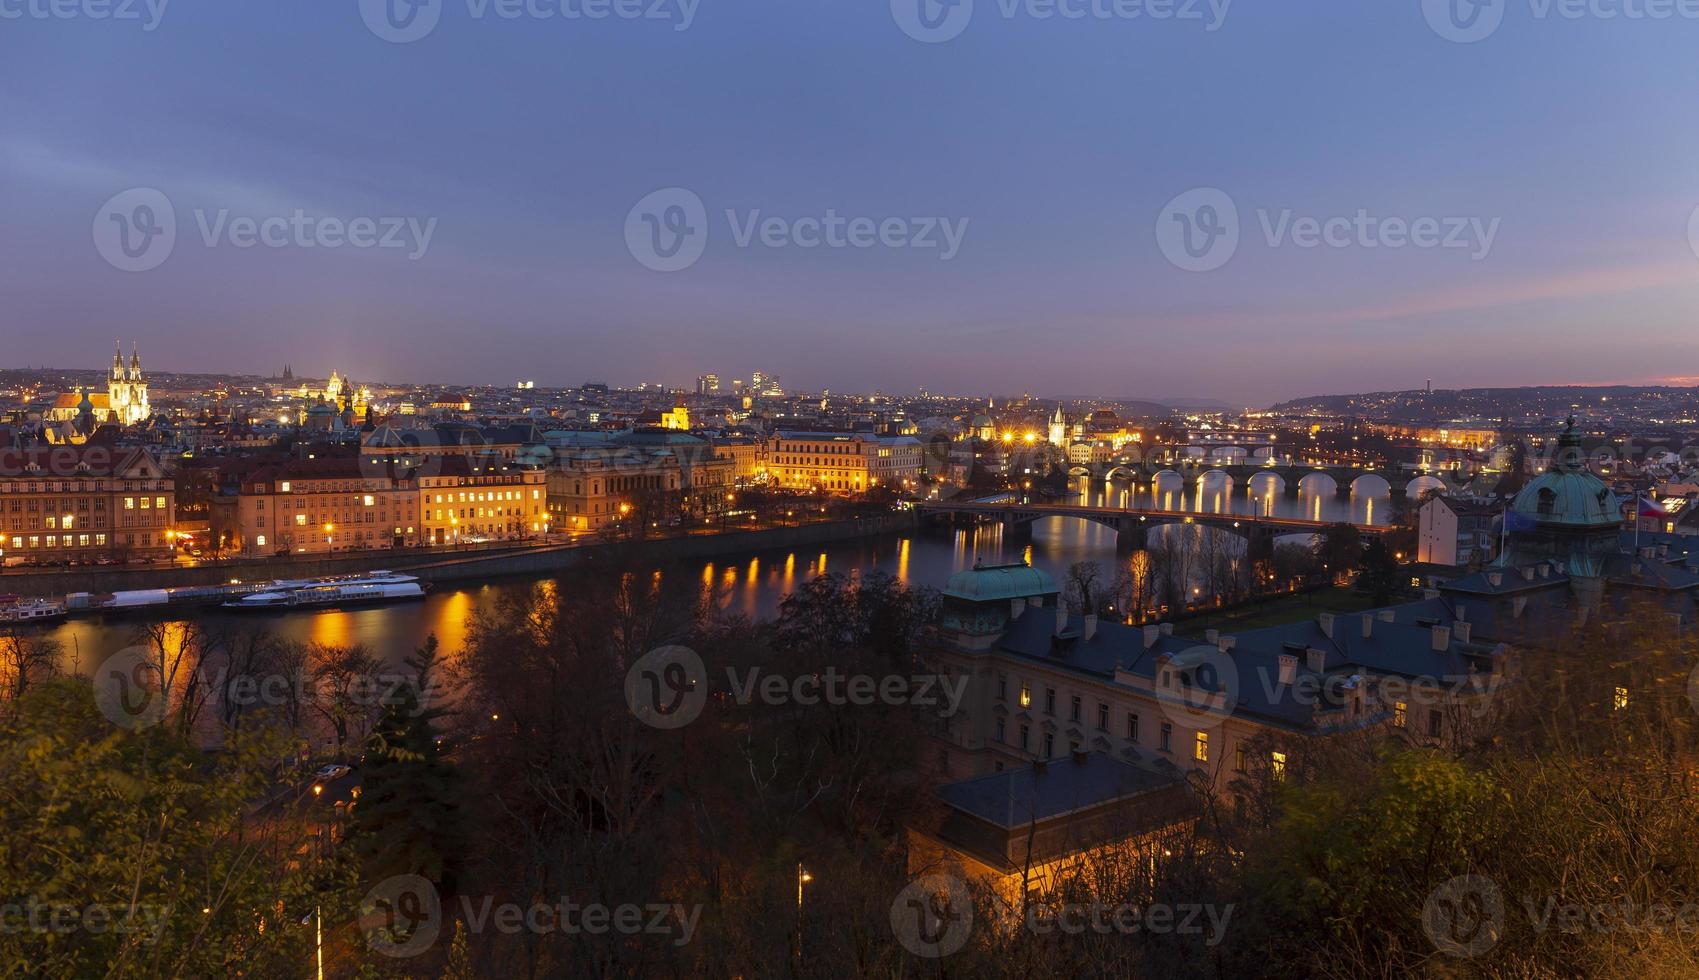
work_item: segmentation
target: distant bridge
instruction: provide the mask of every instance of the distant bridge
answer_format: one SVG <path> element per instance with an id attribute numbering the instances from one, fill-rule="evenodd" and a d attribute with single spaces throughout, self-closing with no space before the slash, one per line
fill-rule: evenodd
<path id="1" fill-rule="evenodd" d="M 925 502 L 916 507 L 929 520 L 953 523 L 963 521 L 1002 523 L 1007 535 L 1030 536 L 1033 522 L 1054 516 L 1081 519 L 1112 528 L 1117 532 L 1117 546 L 1123 550 L 1139 550 L 1148 547 L 1151 528 L 1173 525 L 1196 525 L 1230 532 L 1247 540 L 1247 557 L 1252 561 L 1272 556 L 1275 540 L 1283 535 L 1316 534 L 1338 522 L 1286 518 L 1106 507 L 1071 504 L 1036 504 L 1011 501 L 980 500 L 956 502 Z M 1380 525 L 1353 525 L 1366 537 L 1389 533 L 1396 528 Z"/>
<path id="2" fill-rule="evenodd" d="M 1363 481 L 1373 476 L 1385 482 L 1394 501 L 1418 496 L 1429 490 L 1452 491 L 1463 481 L 1463 475 L 1447 471 L 1424 472 L 1412 478 L 1389 467 L 1302 464 L 1294 463 L 1266 465 L 1240 464 L 1214 464 L 1199 459 L 1175 462 L 1107 462 L 1075 465 L 1067 472 L 1071 479 L 1088 478 L 1095 482 L 1127 481 L 1135 486 L 1154 485 L 1164 475 L 1179 479 L 1189 490 L 1217 473 L 1230 493 L 1241 485 L 1271 484 L 1288 499 L 1297 499 L 1305 485 L 1315 486 L 1317 476 L 1326 476 L 1332 483 L 1336 497 L 1347 499 L 1358 491 Z"/>

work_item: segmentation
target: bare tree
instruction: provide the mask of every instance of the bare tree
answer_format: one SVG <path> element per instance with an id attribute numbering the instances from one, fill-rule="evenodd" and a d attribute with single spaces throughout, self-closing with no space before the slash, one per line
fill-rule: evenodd
<path id="1" fill-rule="evenodd" d="M 57 673 L 63 650 L 61 643 L 42 634 L 10 629 L 0 632 L 0 703 L 15 705 L 34 684 Z"/>

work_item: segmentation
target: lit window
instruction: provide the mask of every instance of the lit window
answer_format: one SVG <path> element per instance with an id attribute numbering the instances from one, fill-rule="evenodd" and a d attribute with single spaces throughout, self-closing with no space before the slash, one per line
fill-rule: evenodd
<path id="1" fill-rule="evenodd" d="M 1286 773 L 1286 767 L 1287 759 L 1285 753 L 1277 751 L 1271 752 L 1271 774 L 1275 780 L 1284 780 Z"/>
<path id="2" fill-rule="evenodd" d="M 1627 708 L 1629 703 L 1629 696 L 1628 689 L 1624 687 L 1616 687 L 1614 691 L 1613 702 L 1613 706 L 1615 710 L 1623 710 Z"/>
<path id="3" fill-rule="evenodd" d="M 1020 697 L 1020 704 L 1023 708 L 1027 708 L 1031 706 L 1031 689 L 1029 684 L 1023 682 L 1021 686 Z"/>
<path id="4" fill-rule="evenodd" d="M 1394 707 L 1394 712 L 1393 721 L 1396 728 L 1405 728 L 1407 721 L 1407 703 L 1402 701 L 1396 701 Z"/>
<path id="5" fill-rule="evenodd" d="M 1194 749 L 1194 759 L 1199 762 L 1209 762 L 1209 736 L 1207 731 L 1198 731 L 1195 736 Z"/>

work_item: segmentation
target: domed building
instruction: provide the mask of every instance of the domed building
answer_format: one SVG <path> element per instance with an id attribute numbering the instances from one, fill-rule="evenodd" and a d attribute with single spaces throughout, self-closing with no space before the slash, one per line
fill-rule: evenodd
<path id="1" fill-rule="evenodd" d="M 957 645 L 965 649 L 976 648 L 1000 636 L 1007 628 L 1010 621 L 1022 614 L 1028 605 L 1039 606 L 1056 603 L 1059 590 L 1051 576 L 1043 570 L 1022 562 L 1003 565 L 976 565 L 951 577 L 942 592 L 942 624 L 944 629 L 954 634 Z"/>
<path id="2" fill-rule="evenodd" d="M 1602 480 L 1587 470 L 1580 437 L 1573 418 L 1559 438 L 1558 448 L 1546 472 L 1538 476 L 1519 492 L 1506 515 L 1507 546 L 1497 565 L 1519 567 L 1551 562 L 1573 579 L 1597 579 L 1606 574 L 1606 563 L 1621 551 L 1622 504 Z"/>

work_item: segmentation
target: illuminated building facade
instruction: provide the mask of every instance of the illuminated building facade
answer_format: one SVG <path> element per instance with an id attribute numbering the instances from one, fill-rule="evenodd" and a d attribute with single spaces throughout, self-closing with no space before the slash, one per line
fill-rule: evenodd
<path id="1" fill-rule="evenodd" d="M 141 448 L 86 445 L 0 449 L 0 549 L 7 560 L 20 559 L 27 563 L 110 558 L 163 558 L 172 554 L 175 487 L 154 457 Z"/>
<path id="2" fill-rule="evenodd" d="M 790 489 L 823 491 L 838 494 L 864 493 L 877 486 L 912 487 L 917 485 L 921 475 L 922 444 L 911 436 L 877 436 L 863 433 L 793 432 L 780 431 L 769 441 L 767 470 L 778 485 Z"/>

